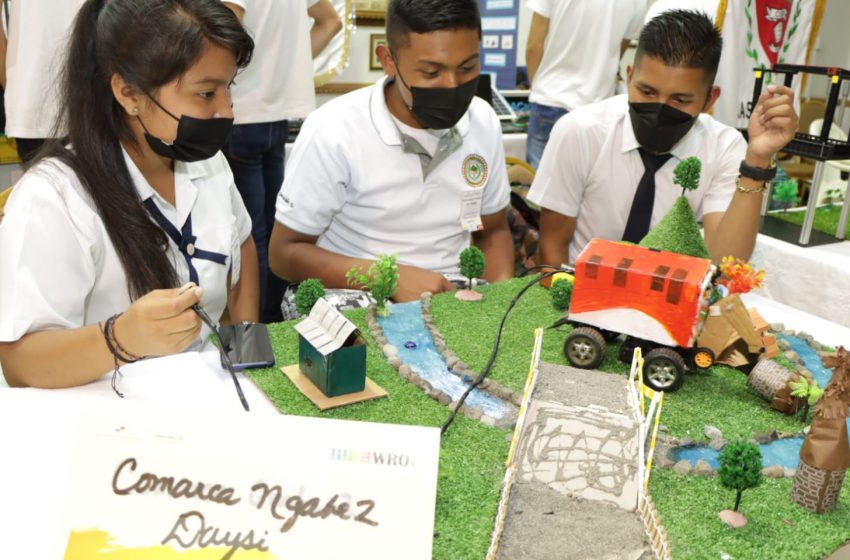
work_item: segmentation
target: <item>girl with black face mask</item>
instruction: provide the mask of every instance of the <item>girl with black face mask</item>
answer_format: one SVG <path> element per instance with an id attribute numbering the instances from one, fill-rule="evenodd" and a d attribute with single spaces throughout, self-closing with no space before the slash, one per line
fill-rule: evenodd
<path id="1" fill-rule="evenodd" d="M 201 303 L 216 320 L 228 306 L 233 321 L 256 320 L 258 307 L 256 254 L 250 234 L 250 221 L 220 149 L 227 140 L 233 120 L 229 91 L 238 69 L 248 65 L 254 44 L 234 15 L 218 0 L 86 0 L 77 15 L 67 52 L 61 90 L 63 113 L 54 130 L 70 130 L 68 137 L 52 141 L 15 187 L 0 228 L 0 362 L 7 381 L 16 386 L 59 387 L 86 384 L 127 363 L 146 356 L 167 355 L 192 347 L 206 338 L 192 306 Z"/>

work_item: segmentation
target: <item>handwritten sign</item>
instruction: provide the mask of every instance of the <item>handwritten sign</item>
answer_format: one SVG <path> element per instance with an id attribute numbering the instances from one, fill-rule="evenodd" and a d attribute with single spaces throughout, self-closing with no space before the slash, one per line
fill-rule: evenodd
<path id="1" fill-rule="evenodd" d="M 429 428 L 280 416 L 253 418 L 249 415 L 189 416 L 162 414 L 134 406 L 106 406 L 100 400 L 97 407 L 84 407 L 73 421 L 76 425 L 66 489 L 66 504 L 56 530 L 62 535 L 65 560 L 190 558 L 194 559 L 363 558 L 431 558 L 439 447 L 439 431 Z M 43 527 L 33 534 L 46 534 Z"/>

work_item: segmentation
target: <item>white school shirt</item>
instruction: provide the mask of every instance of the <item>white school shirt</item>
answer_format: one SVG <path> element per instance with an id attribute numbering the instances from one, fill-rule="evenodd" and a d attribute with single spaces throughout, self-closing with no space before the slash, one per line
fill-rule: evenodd
<path id="1" fill-rule="evenodd" d="M 240 71 L 231 90 L 234 106 L 235 125 L 264 123 L 305 117 L 315 108 L 316 102 L 313 78 L 313 64 L 310 34 L 311 20 L 307 11 L 319 0 L 224 0 L 245 9 L 243 24 L 255 42 L 255 50 L 249 66 Z"/>
<path id="2" fill-rule="evenodd" d="M 19 138 L 48 138 L 58 116 L 60 99 L 59 80 L 74 19 L 84 0 L 15 0 L 10 3 L 8 42 L 6 58 L 7 72 L 7 86 L 5 91 L 6 135 Z"/>
<path id="3" fill-rule="evenodd" d="M 491 107 L 477 96 L 456 127 L 463 140 L 462 145 L 424 178 L 419 155 L 402 152 L 400 133 L 391 116 L 383 94 L 387 78 L 383 78 L 373 86 L 355 91 L 324 104 L 307 118 L 299 134 L 287 165 L 287 173 L 277 201 L 276 220 L 297 232 L 318 237 L 317 245 L 332 252 L 357 258 L 372 259 L 383 253 L 396 253 L 400 263 L 446 274 L 459 272 L 459 254 L 470 244 L 470 234 L 461 226 L 461 205 L 463 197 L 481 197 L 480 215 L 490 215 L 503 210 L 509 203 L 509 190 L 499 121 Z"/>
<path id="4" fill-rule="evenodd" d="M 529 100 L 534 103 L 571 110 L 584 105 L 607 98 L 614 94 L 615 79 L 619 66 L 621 44 L 623 40 L 637 37 L 641 28 L 647 0 L 529 0 L 527 5 L 533 12 L 550 19 L 549 30 L 544 43 L 543 55 L 537 72 L 531 85 Z"/>
<path id="5" fill-rule="evenodd" d="M 94 204 L 71 169 L 56 160 L 47 160 L 38 164 L 16 184 L 7 204 L 0 232 L 0 342 L 16 341 L 29 332 L 75 328 L 96 323 L 127 309 L 131 303 L 123 267 Z M 227 255 L 225 265 L 195 258 L 193 262 L 204 290 L 203 305 L 212 318 L 218 319 L 227 305 L 227 275 L 232 267 L 231 285 L 239 278 L 241 244 L 250 235 L 251 221 L 235 185 L 228 165 L 221 152 L 209 160 L 193 163 L 175 162 L 176 207 L 172 206 L 153 190 L 125 151 L 125 159 L 136 188 L 142 200 L 152 197 L 157 207 L 169 221 L 180 229 L 191 212 L 196 248 Z M 189 281 L 189 274 L 185 259 L 178 251 L 175 243 L 169 240 L 170 254 L 176 268 L 179 285 Z M 205 340 L 209 333 L 205 326 L 200 337 Z"/>
<path id="6" fill-rule="evenodd" d="M 628 111 L 628 95 L 621 95 L 571 111 L 557 122 L 543 155 L 540 166 L 527 198 L 543 207 L 566 216 L 577 217 L 576 229 L 569 247 L 569 256 L 571 263 L 593 237 L 621 241 L 633 199 L 644 170 Z M 735 193 L 739 167 L 746 154 L 747 144 L 738 131 L 717 121 L 707 114 L 700 114 L 694 126 L 671 150 L 673 156 L 656 174 L 656 190 L 650 226 L 657 224 L 673 206 L 683 189 L 673 183 L 673 170 L 681 160 L 691 156 L 699 157 L 702 164 L 699 188 L 685 194 L 699 221 L 706 214 L 726 211 Z"/>

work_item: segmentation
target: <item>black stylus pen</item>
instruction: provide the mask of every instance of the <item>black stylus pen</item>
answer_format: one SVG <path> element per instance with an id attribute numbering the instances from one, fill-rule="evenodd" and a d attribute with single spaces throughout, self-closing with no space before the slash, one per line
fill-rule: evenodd
<path id="1" fill-rule="evenodd" d="M 250 411 L 249 406 L 242 390 L 232 363 L 224 345 L 215 323 L 198 303 L 191 305 L 192 308 L 205 324 L 209 327 L 216 338 L 219 346 L 219 350 L 223 361 L 233 380 L 240 400 L 245 411 Z"/>

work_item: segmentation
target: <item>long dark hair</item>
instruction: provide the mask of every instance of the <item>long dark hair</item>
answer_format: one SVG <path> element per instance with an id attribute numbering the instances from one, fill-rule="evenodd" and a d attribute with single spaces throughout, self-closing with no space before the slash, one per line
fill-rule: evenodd
<path id="1" fill-rule="evenodd" d="M 248 65 L 253 51 L 253 42 L 232 12 L 219 0 L 86 0 L 74 22 L 61 82 L 63 109 L 54 131 L 67 131 L 65 138 L 50 141 L 38 156 L 39 160 L 54 157 L 71 167 L 92 199 L 123 265 L 131 298 L 136 299 L 154 289 L 177 286 L 177 274 L 169 257 L 167 236 L 150 218 L 137 193 L 122 153 L 120 142 L 137 145 L 125 113 L 111 90 L 111 77 L 116 74 L 138 91 L 152 95 L 164 85 L 180 77 L 199 59 L 207 42 L 226 49 L 235 55 L 239 69 Z"/>

